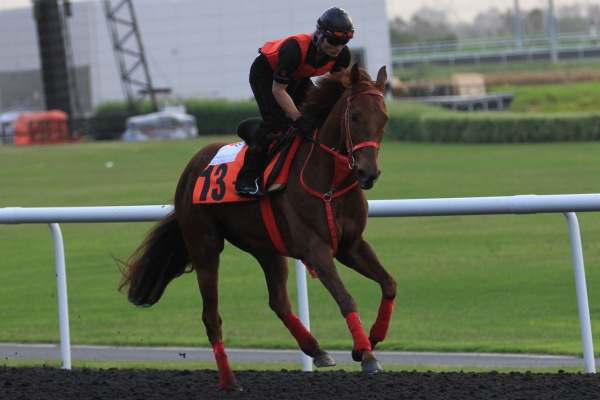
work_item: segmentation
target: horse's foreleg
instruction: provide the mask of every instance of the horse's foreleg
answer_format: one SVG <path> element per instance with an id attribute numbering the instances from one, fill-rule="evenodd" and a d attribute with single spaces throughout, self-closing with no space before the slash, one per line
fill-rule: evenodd
<path id="1" fill-rule="evenodd" d="M 350 245 L 340 246 L 337 256 L 337 259 L 344 264 L 360 273 L 366 277 L 375 281 L 380 285 L 382 292 L 382 297 L 376 319 L 369 332 L 369 340 L 372 350 L 380 342 L 384 341 L 388 332 L 394 305 L 394 301 L 396 294 L 396 281 L 383 267 L 378 258 L 368 243 L 361 238 L 359 242 Z M 362 356 L 358 348 L 354 348 L 352 356 L 355 361 L 362 361 Z"/>
<path id="2" fill-rule="evenodd" d="M 282 256 L 276 258 L 272 256 L 266 257 L 256 256 L 264 271 L 269 293 L 269 303 L 270 307 L 282 321 L 291 334 L 296 340 L 301 350 L 307 355 L 313 358 L 314 364 L 319 367 L 335 366 L 335 362 L 326 351 L 322 349 L 317 341 L 300 320 L 292 311 L 287 290 L 288 267 L 286 258 Z"/>
<path id="3" fill-rule="evenodd" d="M 363 351 L 372 352 L 372 347 L 370 342 L 365 332 L 360 319 L 356 311 L 345 316 L 346 322 L 351 333 L 353 340 L 354 344 L 353 349 L 359 352 L 362 356 Z"/>
<path id="4" fill-rule="evenodd" d="M 363 372 L 373 373 L 383 371 L 379 363 L 373 354 L 370 342 L 363 328 L 362 324 L 358 315 L 356 303 L 344 286 L 332 259 L 328 257 L 329 251 L 324 251 L 321 253 L 313 253 L 311 258 L 307 258 L 308 264 L 314 267 L 318 277 L 336 301 L 341 312 L 345 319 L 353 340 L 354 348 L 361 358 Z"/>
<path id="5" fill-rule="evenodd" d="M 390 323 L 393 310 L 394 303 L 394 299 L 389 299 L 382 297 L 376 319 L 372 326 L 370 330 L 369 337 L 370 342 L 373 349 L 374 349 L 377 343 L 384 341 L 387 335 Z"/>
<path id="6" fill-rule="evenodd" d="M 370 330 L 368 339 L 371 351 L 375 349 L 376 345 L 380 342 L 384 341 L 387 335 L 391 319 L 394 303 L 394 299 L 390 299 L 382 298 L 376 319 Z M 352 350 L 352 357 L 354 361 L 364 361 L 364 357 L 360 348 L 355 346 Z"/>

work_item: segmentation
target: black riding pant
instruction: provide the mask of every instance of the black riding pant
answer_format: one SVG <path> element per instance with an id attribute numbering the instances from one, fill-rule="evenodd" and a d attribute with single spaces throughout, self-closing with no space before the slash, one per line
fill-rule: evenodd
<path id="1" fill-rule="evenodd" d="M 258 105 L 259 111 L 263 120 L 252 138 L 248 143 L 249 146 L 246 153 L 243 167 L 238 175 L 238 180 L 246 182 L 255 180 L 261 173 L 267 161 L 269 142 L 267 137 L 287 128 L 292 121 L 287 116 L 276 100 L 272 92 L 273 80 L 272 75 L 266 74 L 259 64 L 259 58 L 257 58 L 251 67 L 249 79 L 250 85 Z M 290 95 L 296 106 L 300 105 L 304 99 L 307 91 L 312 84 L 311 78 L 305 78 L 299 80 L 293 81 L 289 84 L 286 90 Z"/>

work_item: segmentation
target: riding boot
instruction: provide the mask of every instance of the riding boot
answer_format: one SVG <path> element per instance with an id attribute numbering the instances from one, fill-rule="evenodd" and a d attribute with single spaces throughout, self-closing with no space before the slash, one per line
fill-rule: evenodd
<path id="1" fill-rule="evenodd" d="M 264 140 L 258 140 L 257 142 L 251 143 L 247 149 L 244 160 L 244 163 L 237 176 L 235 184 L 235 193 L 240 196 L 259 197 L 264 197 L 265 193 L 261 189 L 261 175 L 267 160 L 268 152 L 268 141 Z"/>

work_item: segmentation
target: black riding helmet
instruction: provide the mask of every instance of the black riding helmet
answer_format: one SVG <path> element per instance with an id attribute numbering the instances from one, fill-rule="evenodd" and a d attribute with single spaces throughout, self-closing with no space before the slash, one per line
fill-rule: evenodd
<path id="1" fill-rule="evenodd" d="M 351 17 L 345 10 L 337 7 L 332 7 L 325 11 L 317 21 L 317 30 L 321 33 L 316 39 L 317 44 L 321 42 L 324 38 L 328 38 L 328 41 L 333 44 L 347 44 L 354 34 L 354 29 Z"/>

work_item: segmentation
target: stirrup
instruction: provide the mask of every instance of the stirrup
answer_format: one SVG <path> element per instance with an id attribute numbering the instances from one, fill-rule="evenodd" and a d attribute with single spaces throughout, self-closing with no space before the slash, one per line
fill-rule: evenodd
<path id="1" fill-rule="evenodd" d="M 250 186 L 245 186 L 247 187 L 240 189 L 242 190 L 236 190 L 235 193 L 240 196 L 259 197 L 264 197 L 265 195 L 261 190 L 259 185 L 258 182 L 259 178 L 256 178 L 254 182 L 254 188 L 250 188 Z"/>

